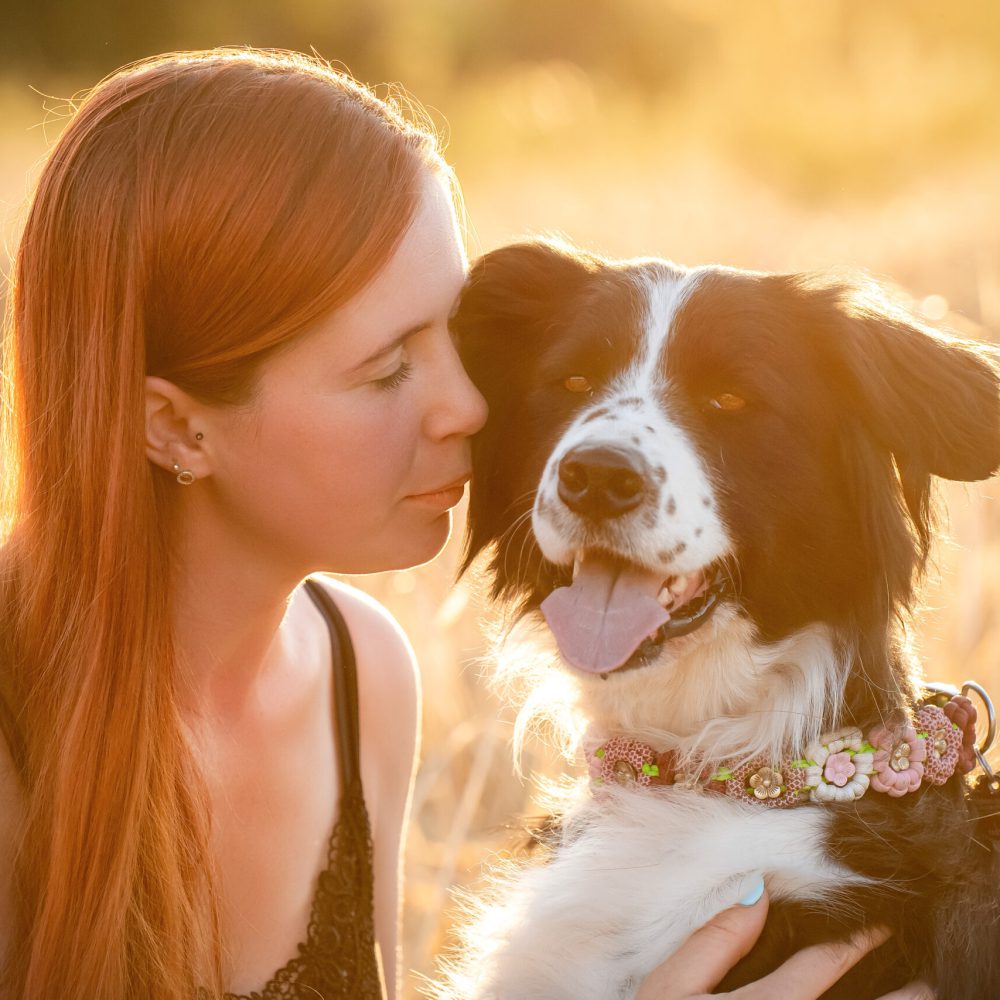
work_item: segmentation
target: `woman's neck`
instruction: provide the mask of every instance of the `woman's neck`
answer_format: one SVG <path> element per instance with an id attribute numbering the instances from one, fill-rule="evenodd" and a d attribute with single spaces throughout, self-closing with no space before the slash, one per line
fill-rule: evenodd
<path id="1" fill-rule="evenodd" d="M 177 698 L 183 715 L 236 722 L 258 710 L 264 686 L 270 689 L 297 663 L 308 662 L 310 631 L 301 627 L 304 608 L 294 599 L 302 576 L 274 571 L 278 561 L 233 537 L 232 531 L 205 529 L 207 518 L 188 518 L 192 529 L 179 532 L 172 582 L 171 603 L 177 661 Z"/>

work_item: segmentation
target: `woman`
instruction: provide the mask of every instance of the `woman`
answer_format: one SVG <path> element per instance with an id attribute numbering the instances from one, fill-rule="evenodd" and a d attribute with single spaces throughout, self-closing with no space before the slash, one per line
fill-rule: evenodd
<path id="1" fill-rule="evenodd" d="M 453 214 L 453 181 L 431 135 L 319 60 L 280 51 L 214 50 L 146 59 L 112 75 L 90 93 L 48 157 L 18 249 L 4 359 L 2 622 L 0 781 L 0 942 L 6 953 L 5 996 L 35 1000 L 239 995 L 357 997 L 395 995 L 400 844 L 415 754 L 418 694 L 411 648 L 386 612 L 358 592 L 310 574 L 375 572 L 425 563 L 443 547 L 469 470 L 468 440 L 486 419 L 484 403 L 461 369 L 447 327 L 467 266 Z M 643 996 L 680 996 L 704 991 L 752 941 L 766 905 L 750 901 L 744 913 L 725 915 L 652 977 Z M 822 952 L 787 995 L 814 996 L 873 941 Z M 709 960 L 703 943 L 734 925 Z"/>

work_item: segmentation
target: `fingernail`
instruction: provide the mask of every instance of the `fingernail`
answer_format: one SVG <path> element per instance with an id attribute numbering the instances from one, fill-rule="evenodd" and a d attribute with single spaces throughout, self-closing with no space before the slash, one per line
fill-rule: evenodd
<path id="1" fill-rule="evenodd" d="M 757 875 L 756 880 L 746 894 L 738 901 L 738 905 L 747 906 L 751 906 L 758 902 L 762 896 L 765 888 L 762 875 Z"/>

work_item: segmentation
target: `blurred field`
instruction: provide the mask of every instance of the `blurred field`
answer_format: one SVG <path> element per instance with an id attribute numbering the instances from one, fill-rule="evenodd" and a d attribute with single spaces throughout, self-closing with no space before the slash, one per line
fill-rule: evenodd
<path id="1" fill-rule="evenodd" d="M 859 267 L 896 285 L 927 318 L 983 339 L 1000 339 L 1000 18 L 995 5 L 913 3 L 904 15 L 878 4 L 811 5 L 810 17 L 799 17 L 800 4 L 770 0 L 755 6 L 674 1 L 667 5 L 687 27 L 680 53 L 688 58 L 672 85 L 653 90 L 550 49 L 446 76 L 401 44 L 397 77 L 430 105 L 430 114 L 450 138 L 448 153 L 465 188 L 472 254 L 529 232 L 559 231 L 579 243 L 615 255 L 662 255 L 690 265 L 713 261 L 764 270 Z M 485 610 L 469 584 L 453 587 L 457 542 L 434 564 L 415 570 L 353 581 L 389 605 L 413 640 L 424 674 L 423 758 L 415 794 L 408 850 L 405 961 L 416 972 L 428 972 L 447 925 L 448 887 L 473 878 L 481 859 L 504 842 L 504 825 L 528 808 L 528 788 L 510 775 L 511 718 L 478 679 L 485 644 L 478 624 Z M 918 633 L 928 678 L 958 682 L 973 676 L 1000 696 L 1000 485 L 942 486 L 950 537 L 939 544 Z M 58 78 L 48 73 L 8 79 L 0 89 L 0 205 L 5 243 L 12 247 L 32 172 L 59 125 L 42 128 L 43 100 L 26 85 L 63 98 L 97 78 Z M 536 746 L 525 769 L 551 772 L 558 765 L 552 752 Z M 349 53 L 322 52 L 352 65 Z"/>

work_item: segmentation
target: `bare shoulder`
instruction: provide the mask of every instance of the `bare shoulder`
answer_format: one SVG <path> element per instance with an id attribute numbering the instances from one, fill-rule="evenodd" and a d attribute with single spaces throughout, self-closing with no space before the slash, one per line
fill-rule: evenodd
<path id="1" fill-rule="evenodd" d="M 416 658 L 408 638 L 388 610 L 372 597 L 357 589 L 323 574 L 315 574 L 310 578 L 327 588 L 345 618 L 355 650 L 358 665 L 359 695 L 363 714 L 371 725 L 393 738 L 396 747 L 415 741 L 419 711 L 420 685 Z"/>
<path id="2" fill-rule="evenodd" d="M 416 659 L 411 645 L 404 631 L 388 610 L 375 599 L 358 589 L 325 575 L 317 574 L 310 578 L 326 588 L 343 614 L 348 626 L 359 664 L 363 661 L 367 672 L 374 670 L 383 676 L 381 680 L 397 683 L 411 681 L 416 684 Z"/>

